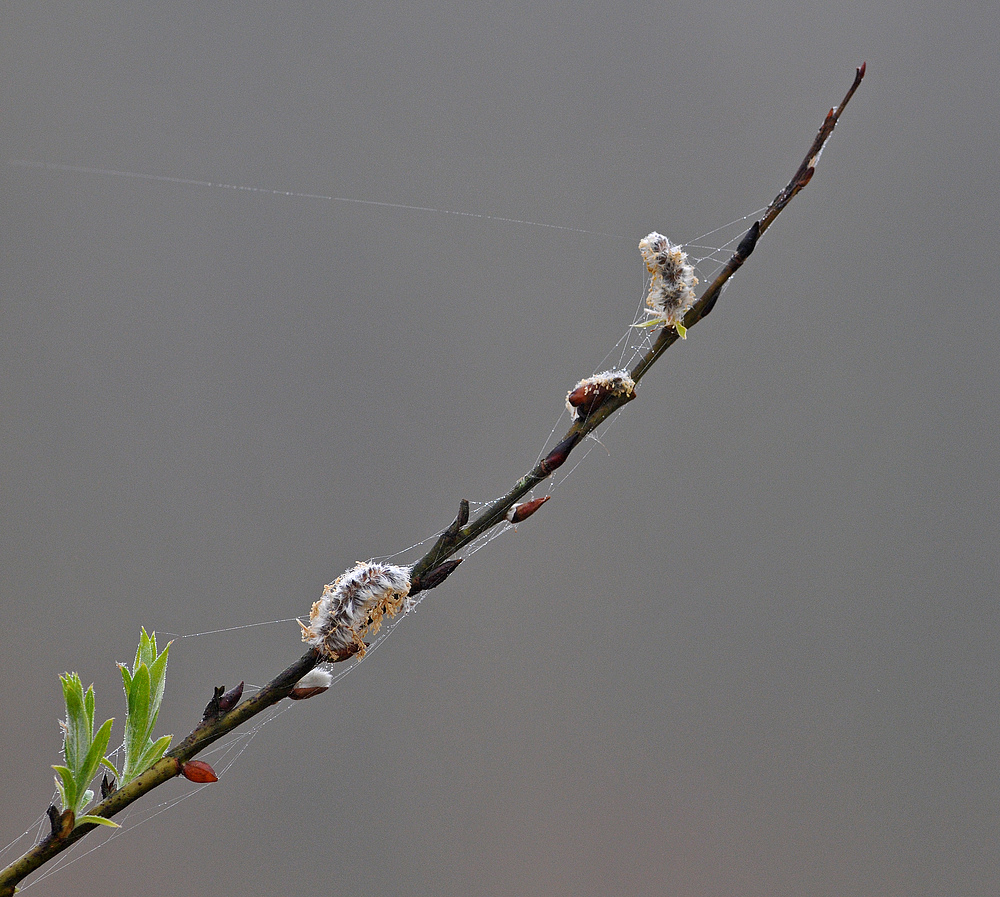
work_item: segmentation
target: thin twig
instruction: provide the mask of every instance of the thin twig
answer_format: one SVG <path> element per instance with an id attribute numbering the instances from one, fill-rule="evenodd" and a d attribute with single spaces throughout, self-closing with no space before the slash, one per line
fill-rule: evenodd
<path id="1" fill-rule="evenodd" d="M 634 390 L 623 394 L 610 394 L 573 424 L 558 445 L 502 497 L 491 503 L 470 523 L 468 501 L 462 500 L 456 520 L 442 533 L 431 549 L 411 569 L 411 595 L 437 586 L 455 569 L 460 559 L 448 560 L 476 538 L 507 519 L 507 514 L 519 500 L 567 460 L 573 448 L 617 410 L 635 398 Z M 268 707 L 287 697 L 298 681 L 324 658 L 316 647 L 307 652 L 252 697 L 227 712 L 219 712 L 217 699 L 214 712 L 206 712 L 206 718 L 176 747 L 136 779 L 111 794 L 90 810 L 90 814 L 111 818 L 149 791 L 181 773 L 183 764 L 205 748 Z M 761 236 L 789 202 L 810 181 L 820 155 L 841 114 L 865 75 L 865 64 L 857 68 L 855 80 L 840 105 L 829 112 L 803 162 L 787 186 L 776 197 L 760 220 L 753 224 L 726 265 L 685 316 L 684 325 L 688 330 L 711 312 L 725 284 L 747 259 Z M 92 823 L 72 827 L 72 820 L 50 807 L 53 832 L 0 873 L 0 897 L 13 895 L 17 883 L 98 826 Z M 679 335 L 673 327 L 664 327 L 651 348 L 629 373 L 636 384 Z"/>

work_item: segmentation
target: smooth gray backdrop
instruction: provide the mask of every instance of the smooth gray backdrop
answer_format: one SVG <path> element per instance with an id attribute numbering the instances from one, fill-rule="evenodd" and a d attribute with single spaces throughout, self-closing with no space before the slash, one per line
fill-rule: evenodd
<path id="1" fill-rule="evenodd" d="M 398 552 L 448 524 L 460 500 L 498 496 L 535 462 L 573 382 L 599 368 L 640 302 L 644 272 L 636 243 L 653 228 L 685 241 L 764 206 L 786 182 L 863 59 L 869 70 L 808 187 L 772 228 L 709 319 L 669 352 L 613 427 L 534 520 L 475 554 L 374 654 L 323 698 L 294 706 L 259 732 L 218 784 L 155 816 L 192 786 L 174 781 L 134 809 L 121 836 L 94 853 L 91 835 L 64 869 L 30 894 L 691 895 L 995 895 L 1000 892 L 997 558 L 996 142 L 1000 108 L 997 8 L 988 2 L 461 2 L 4 4 L 2 62 L 0 341 L 0 844 L 34 826 L 52 794 L 51 764 L 59 761 L 60 673 L 72 669 L 97 687 L 98 715 L 125 718 L 116 661 L 130 660 L 140 626 L 177 636 L 305 614 L 323 586 L 356 560 Z M 287 623 L 174 641 L 159 732 L 187 733 L 217 684 L 259 686 L 302 652 L 296 625 Z M 18 160 L 451 210 L 585 229 L 588 233 L 442 213 L 15 165 Z"/>

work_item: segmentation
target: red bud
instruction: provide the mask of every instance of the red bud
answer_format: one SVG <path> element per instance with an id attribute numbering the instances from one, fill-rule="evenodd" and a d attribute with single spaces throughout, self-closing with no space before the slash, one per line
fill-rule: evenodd
<path id="1" fill-rule="evenodd" d="M 310 687 L 296 687 L 289 693 L 288 697 L 293 700 L 304 700 L 322 693 L 328 690 L 329 686 L 312 686 Z"/>
<path id="2" fill-rule="evenodd" d="M 239 701 L 242 695 L 244 688 L 244 683 L 242 680 L 238 686 L 224 693 L 219 699 L 219 710 L 224 712 L 233 708 Z"/>
<path id="3" fill-rule="evenodd" d="M 419 588 L 415 589 L 411 588 L 410 594 L 412 595 L 420 591 L 424 591 L 435 588 L 444 582 L 447 577 L 459 566 L 463 559 L 461 558 L 456 558 L 451 560 L 447 561 L 428 571 L 419 578 Z"/>
<path id="4" fill-rule="evenodd" d="M 540 464 L 539 469 L 544 476 L 548 476 L 566 461 L 572 449 L 578 441 L 579 436 L 574 434 L 568 437 L 558 444 Z"/>
<path id="5" fill-rule="evenodd" d="M 592 382 L 588 382 L 575 388 L 567 397 L 567 402 L 572 406 L 578 409 L 582 415 L 586 415 L 596 409 L 612 391 L 608 384 Z"/>
<path id="6" fill-rule="evenodd" d="M 569 393 L 567 397 L 569 404 L 575 407 L 580 407 L 587 398 L 590 384 L 586 385 L 580 386 Z"/>
<path id="7" fill-rule="evenodd" d="M 181 774 L 190 781 L 197 783 L 213 783 L 218 781 L 218 777 L 212 767 L 206 762 L 199 760 L 190 760 L 183 764 L 181 770 Z"/>
<path id="8" fill-rule="evenodd" d="M 509 518 L 510 522 L 516 524 L 528 518 L 544 504 L 551 496 L 547 495 L 541 498 L 536 498 L 520 504 L 514 505 L 509 513 Z"/>

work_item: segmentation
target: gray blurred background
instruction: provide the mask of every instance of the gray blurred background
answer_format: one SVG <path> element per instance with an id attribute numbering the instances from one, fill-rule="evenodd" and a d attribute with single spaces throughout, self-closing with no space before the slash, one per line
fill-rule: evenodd
<path id="1" fill-rule="evenodd" d="M 173 781 L 134 808 L 121 835 L 94 853 L 95 834 L 31 894 L 692 895 L 994 895 L 1000 893 L 997 614 L 996 134 L 1000 111 L 997 8 L 984 2 L 472 3 L 7 4 L 2 17 L 2 271 L 0 275 L 0 747 L 4 845 L 34 825 L 50 799 L 62 711 L 58 674 L 72 669 L 97 687 L 98 716 L 125 719 L 117 662 L 131 659 L 140 625 L 172 637 L 303 615 L 325 584 L 357 560 L 398 552 L 449 524 L 460 500 L 500 495 L 535 462 L 574 382 L 600 368 L 641 300 L 644 272 L 636 243 L 653 228 L 685 241 L 765 206 L 795 170 L 823 119 L 865 59 L 869 70 L 808 187 L 770 230 L 711 316 L 651 371 L 634 402 L 534 519 L 475 554 L 370 657 L 322 698 L 293 706 L 252 739 L 218 784 L 158 814 L 193 785 Z M 187 733 L 217 684 L 260 686 L 302 653 L 294 622 L 175 640 L 159 732 Z M 15 159 L 524 219 L 590 233 L 431 212 L 10 164 Z"/>

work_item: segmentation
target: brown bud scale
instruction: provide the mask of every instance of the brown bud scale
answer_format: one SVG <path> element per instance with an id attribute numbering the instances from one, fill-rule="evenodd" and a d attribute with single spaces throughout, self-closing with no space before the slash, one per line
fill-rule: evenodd
<path id="1" fill-rule="evenodd" d="M 311 687 L 296 687 L 289 693 L 288 697 L 292 700 L 304 700 L 325 692 L 330 686 L 313 686 Z"/>
<path id="2" fill-rule="evenodd" d="M 510 522 L 516 524 L 525 520 L 537 511 L 551 496 L 547 495 L 543 497 L 530 500 L 513 506 L 509 515 Z"/>
<path id="3" fill-rule="evenodd" d="M 238 703 L 243 693 L 244 687 L 244 681 L 240 681 L 239 685 L 221 695 L 219 699 L 219 710 L 223 712 L 230 710 Z"/>

